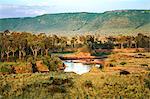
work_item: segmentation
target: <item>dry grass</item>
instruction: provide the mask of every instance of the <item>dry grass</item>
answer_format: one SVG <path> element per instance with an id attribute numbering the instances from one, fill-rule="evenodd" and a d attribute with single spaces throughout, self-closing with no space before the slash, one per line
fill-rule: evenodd
<path id="1" fill-rule="evenodd" d="M 113 70 L 111 69 L 118 70 L 125 69 L 135 73 L 138 72 L 146 72 L 150 67 L 150 53 L 114 53 L 116 54 L 109 55 L 107 59 L 105 61 L 106 64 L 113 64 L 113 67 L 107 68 L 109 69 Z M 143 57 L 137 58 L 138 54 L 141 54 L 145 56 Z M 145 66 L 142 66 L 142 64 L 145 64 Z"/>
<path id="2" fill-rule="evenodd" d="M 139 99 L 144 98 L 148 99 L 149 96 L 150 98 L 150 71 L 147 69 L 150 68 L 145 65 L 146 66 L 141 66 L 141 64 L 146 64 L 150 67 L 150 58 L 145 58 L 150 56 L 150 53 L 141 53 L 147 56 L 143 58 L 136 58 L 132 56 L 139 54 L 137 53 L 115 53 L 110 55 L 109 55 L 107 59 L 105 61 L 106 63 L 110 63 L 114 65 L 113 67 L 107 67 L 101 70 L 98 68 L 92 68 L 89 73 L 84 73 L 86 74 L 79 75 L 72 73 L 55 72 L 45 73 L 37 73 L 33 74 L 29 73 L 23 74 L 13 74 L 0 76 L 0 95 L 4 96 L 6 98 L 20 99 L 24 98 L 31 99 L 44 99 L 42 98 L 51 99 L 63 99 L 61 98 L 68 99 L 88 99 L 115 98 L 126 98 Z M 120 75 L 119 72 L 121 70 L 126 70 L 130 72 L 130 74 L 128 75 Z M 122 65 L 121 62 L 125 62 L 127 64 Z M 63 81 L 68 82 L 66 83 L 62 83 Z M 57 83 L 55 82 L 60 82 L 61 83 Z M 70 85 L 71 82 L 71 87 Z"/>
<path id="3" fill-rule="evenodd" d="M 22 74 L 2 76 L 0 78 L 0 83 L 1 87 L 0 94 L 6 97 L 7 98 L 11 98 L 15 99 L 19 97 L 19 99 L 25 98 L 32 99 L 41 99 L 45 98 L 52 99 L 50 98 L 57 99 L 63 99 L 61 98 L 69 99 L 73 99 L 80 98 L 78 99 L 91 98 L 97 98 L 95 99 L 104 98 L 112 98 L 116 96 L 117 97 L 121 96 L 125 98 L 132 98 L 136 99 L 150 96 L 150 89 L 147 87 L 145 85 L 144 79 L 149 79 L 148 73 L 136 74 L 123 75 L 115 74 L 110 74 L 106 72 L 102 71 L 97 68 L 94 68 L 93 70 L 88 73 L 81 75 L 77 75 L 73 73 L 64 73 L 52 72 L 47 74 L 43 73 L 27 74 Z M 51 82 L 51 76 L 53 79 L 57 79 L 57 82 L 62 79 L 72 79 L 72 83 L 73 85 L 69 87 L 67 83 L 66 84 L 60 83 L 61 84 L 52 85 L 55 84 Z"/>

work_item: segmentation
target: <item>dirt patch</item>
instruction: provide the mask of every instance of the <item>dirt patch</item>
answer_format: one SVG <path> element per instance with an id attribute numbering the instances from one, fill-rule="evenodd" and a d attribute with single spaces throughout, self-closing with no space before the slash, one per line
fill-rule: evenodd
<path id="1" fill-rule="evenodd" d="M 114 67 L 106 68 L 105 71 L 108 72 L 118 72 L 118 73 L 123 70 L 127 71 L 131 73 L 142 73 L 147 72 L 144 68 L 138 67 L 122 67 L 116 66 L 118 67 Z"/>
<path id="2" fill-rule="evenodd" d="M 40 72 L 49 72 L 49 70 L 47 66 L 43 64 L 43 61 L 36 61 L 36 67 L 39 73 Z"/>
<path id="3" fill-rule="evenodd" d="M 32 67 L 29 63 L 28 65 L 22 66 L 13 66 L 12 68 L 15 74 L 30 73 L 32 73 Z"/>

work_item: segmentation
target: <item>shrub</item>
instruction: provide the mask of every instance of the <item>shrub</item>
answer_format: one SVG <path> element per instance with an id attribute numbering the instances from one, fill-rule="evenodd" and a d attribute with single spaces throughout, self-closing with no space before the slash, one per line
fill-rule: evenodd
<path id="1" fill-rule="evenodd" d="M 50 71 L 57 71 L 59 67 L 59 66 L 63 66 L 63 62 L 57 57 L 54 56 L 54 57 L 49 58 L 51 57 L 43 57 L 42 59 L 44 64 L 47 65 Z"/>
<path id="2" fill-rule="evenodd" d="M 115 67 L 115 65 L 111 63 L 106 64 L 107 67 Z"/>
<path id="3" fill-rule="evenodd" d="M 67 92 L 67 88 L 70 87 L 74 86 L 73 85 L 73 82 L 71 78 L 67 78 L 55 77 L 50 77 L 51 85 L 49 88 L 49 92 L 50 91 L 54 93 L 58 93 L 56 92 L 61 93 L 66 93 Z"/>
<path id="4" fill-rule="evenodd" d="M 110 63 L 109 66 L 110 67 L 114 67 L 114 64 Z"/>
<path id="5" fill-rule="evenodd" d="M 145 84 L 145 88 L 146 87 L 150 89 L 150 79 L 144 79 Z"/>
<path id="6" fill-rule="evenodd" d="M 10 84 L 6 84 L 3 86 L 2 87 L 0 90 L 0 92 L 4 92 L 3 95 L 8 96 L 11 89 L 12 88 Z"/>
<path id="7" fill-rule="evenodd" d="M 4 72 L 7 73 L 5 72 L 10 73 L 13 71 L 9 68 L 4 66 L 3 66 L 0 68 L 0 72 Z"/>
<path id="8" fill-rule="evenodd" d="M 28 62 L 32 62 L 34 60 L 32 56 L 28 56 L 27 61 Z"/>
<path id="9" fill-rule="evenodd" d="M 103 69 L 104 67 L 104 65 L 100 64 L 99 69 Z"/>
<path id="10" fill-rule="evenodd" d="M 88 80 L 87 79 L 84 83 L 84 86 L 89 88 L 92 87 L 93 87 L 93 85 L 92 81 Z"/>
<path id="11" fill-rule="evenodd" d="M 61 86 L 53 86 L 49 88 L 49 92 L 50 91 L 54 93 L 66 93 L 67 92 L 67 88 L 63 85 L 59 85 Z"/>
<path id="12" fill-rule="evenodd" d="M 137 55 L 142 56 L 147 56 L 145 55 L 140 53 Z"/>
<path id="13" fill-rule="evenodd" d="M 110 52 L 96 52 L 91 55 L 96 56 L 101 56 L 110 55 L 112 53 Z"/>
<path id="14" fill-rule="evenodd" d="M 124 62 L 121 62 L 120 65 L 126 65 L 128 63 Z"/>
<path id="15" fill-rule="evenodd" d="M 121 70 L 120 73 L 120 75 L 127 75 L 131 73 L 125 70 Z"/>
<path id="16" fill-rule="evenodd" d="M 141 64 L 141 66 L 146 67 L 144 66 L 148 67 L 148 64 Z"/>
<path id="17" fill-rule="evenodd" d="M 64 85 L 64 84 L 71 87 L 72 85 L 73 87 L 73 82 L 71 78 L 59 78 L 55 77 L 57 78 L 53 77 L 50 77 L 50 81 L 52 81 L 52 85 Z"/>

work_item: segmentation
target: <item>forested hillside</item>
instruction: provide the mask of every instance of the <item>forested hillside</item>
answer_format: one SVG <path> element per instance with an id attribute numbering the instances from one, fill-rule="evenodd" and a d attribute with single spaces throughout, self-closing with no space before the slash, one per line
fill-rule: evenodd
<path id="1" fill-rule="evenodd" d="M 110 35 L 113 34 L 128 34 L 126 35 L 133 34 L 142 33 L 149 34 L 150 30 L 150 11 L 148 10 L 120 10 L 116 11 L 109 11 L 102 13 L 83 13 L 85 12 L 77 13 L 69 13 L 51 14 L 47 14 L 39 16 L 34 17 L 16 18 L 10 18 L 0 19 L 0 31 L 8 30 L 15 31 L 22 31 L 38 33 L 43 32 L 49 33 L 66 34 L 86 33 L 88 32 L 93 33 L 97 33 Z"/>

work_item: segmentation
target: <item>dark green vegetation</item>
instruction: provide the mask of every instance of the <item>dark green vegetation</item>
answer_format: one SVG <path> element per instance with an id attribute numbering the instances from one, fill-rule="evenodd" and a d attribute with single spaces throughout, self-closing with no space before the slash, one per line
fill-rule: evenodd
<path id="1" fill-rule="evenodd" d="M 96 52 L 91 55 L 95 56 L 106 56 L 111 54 L 111 52 Z"/>
<path id="2" fill-rule="evenodd" d="M 128 63 L 124 62 L 121 62 L 120 65 L 126 65 Z"/>
<path id="3" fill-rule="evenodd" d="M 47 36 L 46 34 L 42 33 L 41 33 L 37 35 L 29 33 L 23 32 L 11 32 L 8 30 L 3 31 L 5 32 L 0 33 L 0 55 L 1 60 L 0 61 L 15 61 L 13 62 L 20 61 L 27 61 L 31 62 L 31 60 L 36 60 L 39 58 L 51 56 L 53 55 L 51 54 L 57 52 L 62 53 L 75 52 L 79 51 L 81 52 L 90 53 L 91 55 L 98 56 L 108 55 L 111 54 L 111 51 L 111 50 L 116 48 L 120 49 L 127 48 L 142 48 L 146 49 L 150 48 L 150 37 L 146 36 L 142 34 L 138 34 L 137 36 L 123 36 L 115 37 L 111 36 L 103 38 L 100 37 L 102 36 L 96 35 L 83 35 L 71 37 L 62 36 L 52 35 Z M 110 51 L 110 52 L 98 52 L 99 49 L 109 49 Z M 142 56 L 140 55 L 139 55 L 137 56 Z"/>
<path id="4" fill-rule="evenodd" d="M 48 14 L 40 16 L 35 17 L 17 18 L 12 18 L 0 19 L 0 31 L 4 31 L 4 30 L 8 29 L 12 31 L 17 31 L 36 32 L 42 32 L 60 34 L 64 34 L 68 35 L 68 34 L 72 35 L 72 34 L 89 32 L 94 33 L 99 33 L 109 35 L 116 35 L 120 34 L 129 35 L 137 35 L 138 32 L 144 33 L 149 35 L 150 29 L 150 11 L 148 10 L 122 10 L 118 11 L 110 11 L 102 13 L 72 13 Z"/>

